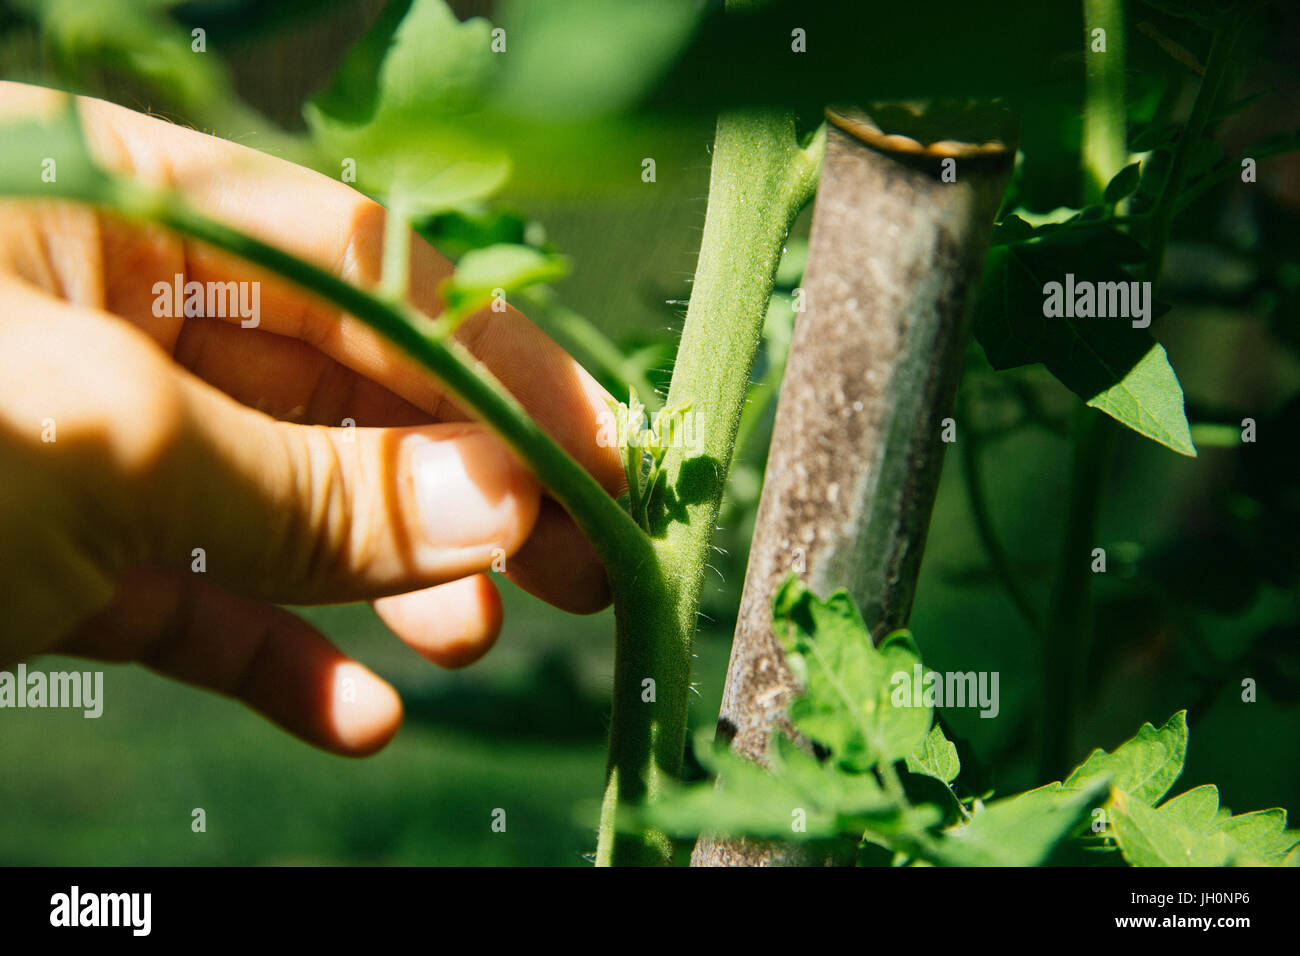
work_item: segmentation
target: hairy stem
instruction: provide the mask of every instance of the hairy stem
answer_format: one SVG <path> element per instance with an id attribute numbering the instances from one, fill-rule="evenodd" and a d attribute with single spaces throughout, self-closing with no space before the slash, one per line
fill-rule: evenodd
<path id="1" fill-rule="evenodd" d="M 792 221 L 813 192 L 825 139 L 821 130 L 807 149 L 798 148 L 792 115 L 766 109 L 728 113 L 719 118 L 714 147 L 707 215 L 695 279 L 667 405 L 689 404 L 693 423 L 691 447 L 672 447 L 665 458 L 664 508 L 651 519 L 656 561 L 626 570 L 635 577 L 614 576 L 617 639 L 610 756 L 597 853 L 598 865 L 671 862 L 671 844 L 661 833 L 617 830 L 619 808 L 654 799 L 665 783 L 679 774 L 684 749 L 692 652 L 701 589 L 741 413 L 784 242 Z"/>

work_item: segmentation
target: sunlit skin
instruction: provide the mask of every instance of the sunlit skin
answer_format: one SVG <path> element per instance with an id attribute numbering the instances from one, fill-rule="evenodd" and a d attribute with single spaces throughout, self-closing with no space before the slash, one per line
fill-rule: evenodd
<path id="1" fill-rule="evenodd" d="M 0 216 L 0 575 L 0 668 L 38 652 L 142 663 L 172 677 L 232 695 L 314 745 L 347 755 L 372 754 L 397 733 L 403 707 L 392 687 L 278 605 L 368 600 L 397 636 L 434 664 L 461 667 L 486 654 L 503 626 L 493 564 L 516 584 L 560 608 L 580 613 L 597 611 L 610 601 L 604 568 L 573 522 L 497 440 L 441 393 L 435 380 L 357 321 L 232 257 L 82 206 L 32 202 L 4 204 Z M 77 103 L 94 152 L 107 168 L 180 191 L 200 211 L 366 287 L 380 279 L 383 209 L 342 183 L 247 148 L 92 99 Z M 512 308 L 469 318 L 456 334 L 558 442 L 616 495 L 624 479 L 618 453 L 597 441 L 606 393 L 569 355 Z M 239 318 L 157 317 L 153 286 L 178 274 L 188 281 L 260 281 L 260 325 L 242 328 Z M 434 248 L 414 238 L 409 277 L 410 300 L 429 316 L 438 314 L 437 285 L 453 268 Z M 0 122 L 59 108 L 61 93 L 0 82 Z"/>

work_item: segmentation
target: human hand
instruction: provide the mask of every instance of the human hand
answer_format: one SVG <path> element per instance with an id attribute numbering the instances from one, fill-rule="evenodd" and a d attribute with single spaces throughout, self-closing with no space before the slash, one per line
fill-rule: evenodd
<path id="1" fill-rule="evenodd" d="M 369 600 L 397 636 L 436 664 L 461 667 L 487 652 L 501 628 L 501 601 L 486 572 L 504 558 L 509 579 L 558 607 L 585 614 L 610 600 L 604 569 L 575 524 L 485 427 L 471 421 L 422 369 L 366 326 L 240 260 L 155 228 L 129 224 L 97 210 L 58 203 L 14 202 L 0 206 L 0 574 L 8 596 L 0 605 L 0 666 L 29 654 L 55 652 L 145 664 L 161 673 L 234 696 L 313 744 L 344 754 L 371 754 L 397 733 L 402 704 L 391 686 L 339 651 L 305 621 L 275 605 Z M 205 213 L 365 287 L 378 283 L 385 211 L 343 184 L 256 151 L 95 100 L 77 101 L 90 146 L 106 168 L 178 191 Z M 468 318 L 456 335 L 551 435 L 614 495 L 623 485 L 618 453 L 596 441 L 606 393 L 573 359 L 518 312 L 511 310 Z M 234 282 L 258 316 L 186 315 L 154 286 L 174 286 Z M 440 310 L 436 289 L 453 267 L 431 247 L 412 237 L 409 300 L 429 316 Z M 63 94 L 0 81 L 0 121 L 59 109 Z"/>

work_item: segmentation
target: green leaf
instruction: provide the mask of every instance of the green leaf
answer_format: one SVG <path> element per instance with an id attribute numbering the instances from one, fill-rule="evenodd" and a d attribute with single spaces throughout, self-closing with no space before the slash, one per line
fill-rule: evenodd
<path id="1" fill-rule="evenodd" d="M 823 763 L 780 736 L 774 743 L 771 772 L 723 748 L 716 748 L 702 740 L 694 750 L 703 765 L 718 775 L 719 781 L 669 789 L 658 801 L 629 816 L 626 822 L 630 827 L 642 822 L 677 836 L 691 837 L 703 832 L 767 839 L 800 841 L 830 838 L 846 834 L 859 834 L 869 826 L 890 833 L 901 818 L 900 806 L 885 794 L 872 774 L 850 774 Z"/>
<path id="2" fill-rule="evenodd" d="M 1195 831 L 1172 819 L 1165 819 L 1161 812 L 1120 790 L 1115 790 L 1108 808 L 1112 831 L 1127 862 L 1134 866 L 1224 866 L 1230 857 L 1227 841 L 1223 834 Z"/>
<path id="3" fill-rule="evenodd" d="M 440 292 L 447 309 L 443 317 L 454 322 L 488 305 L 497 294 L 505 295 L 532 285 L 554 281 L 566 275 L 569 269 L 568 261 L 563 257 L 544 253 L 529 246 L 508 244 L 501 244 L 466 252 L 459 261 L 453 274 L 440 285 Z"/>
<path id="4" fill-rule="evenodd" d="M 310 101 L 306 110 L 308 122 L 328 127 L 364 127 L 404 120 L 420 123 L 432 116 L 459 115 L 477 108 L 495 68 L 491 46 L 491 25 L 481 17 L 460 22 L 444 0 L 397 0 L 388 4 L 374 24 L 345 55 L 329 87 Z"/>
<path id="5" fill-rule="evenodd" d="M 905 759 L 926 741 L 933 709 L 898 692 L 909 689 L 921 662 L 908 638 L 888 640 L 878 649 L 873 646 L 869 632 L 847 592 L 838 590 L 825 601 L 819 600 L 792 574 L 774 596 L 773 628 L 786 649 L 788 665 L 804 690 L 790 706 L 790 719 L 799 732 L 829 749 L 835 761 L 850 769 L 865 770 L 880 762 Z"/>
<path id="6" fill-rule="evenodd" d="M 907 767 L 910 772 L 928 775 L 949 785 L 960 774 L 961 766 L 956 746 L 948 740 L 940 727 L 936 724 L 920 747 L 907 757 Z"/>
<path id="7" fill-rule="evenodd" d="M 1039 789 L 977 807 L 970 821 L 945 831 L 929 855 L 937 863 L 953 866 L 1036 866 L 1045 862 L 1056 848 L 1064 842 L 1106 792 L 1106 780 L 1100 780 L 1074 791 Z"/>
<path id="8" fill-rule="evenodd" d="M 693 837 L 706 832 L 763 839 L 825 838 L 837 834 L 837 822 L 833 816 L 810 811 L 804 793 L 789 782 L 775 777 L 756 765 L 735 755 L 719 759 L 724 782 L 718 787 L 706 783 L 668 790 L 654 803 L 624 821 L 626 827 L 634 830 L 644 823 L 678 837 Z M 794 824 L 803 810 L 803 831 L 797 830 Z"/>
<path id="9" fill-rule="evenodd" d="M 895 850 L 913 846 L 921 833 L 943 820 L 943 810 L 926 802 L 909 808 L 881 786 L 872 770 L 882 761 L 904 760 L 918 751 L 924 764 L 946 783 L 960 769 L 954 749 L 940 731 L 930 734 L 931 707 L 893 705 L 892 678 L 900 673 L 910 682 L 921 665 L 914 643 L 906 632 L 895 632 L 877 649 L 850 598 L 843 590 L 821 602 L 792 575 L 774 597 L 774 628 L 786 643 L 788 660 L 803 689 L 790 708 L 790 719 L 799 732 L 831 753 L 822 761 L 779 734 L 773 737 L 769 773 L 730 753 L 697 746 L 697 758 L 720 777 L 720 787 L 705 785 L 674 790 L 643 811 L 648 822 L 670 832 L 686 835 L 709 831 L 760 838 L 804 840 L 853 835 Z"/>
<path id="10" fill-rule="evenodd" d="M 644 80 L 630 61 L 671 47 L 678 32 L 690 30 L 692 16 L 670 17 L 656 4 L 598 4 L 591 7 L 592 26 L 572 19 L 586 10 L 588 0 L 512 7 L 506 35 L 493 37 L 493 26 L 481 17 L 459 22 L 443 0 L 397 0 L 348 54 L 330 87 L 307 105 L 304 112 L 323 171 L 334 177 L 351 168 L 357 187 L 391 205 L 399 202 L 417 219 L 453 210 L 499 192 L 508 181 L 513 197 L 582 198 L 644 189 L 643 160 L 654 157 L 661 175 L 695 161 L 692 129 L 706 133 L 713 126 L 702 118 L 611 112 L 635 100 Z M 590 40 L 596 25 L 650 20 L 655 26 L 620 33 L 615 43 Z M 620 64 L 617 71 L 606 70 L 610 57 Z M 607 71 L 594 81 L 588 70 Z M 579 63 L 586 79 L 576 82 Z M 685 10 L 686 0 L 670 0 Z"/>
<path id="11" fill-rule="evenodd" d="M 1134 737 L 1119 746 L 1112 754 L 1098 748 L 1060 784 L 1048 785 L 1075 791 L 1085 789 L 1098 780 L 1109 779 L 1112 786 L 1151 806 L 1161 799 L 1181 774 L 1185 758 L 1188 739 L 1185 711 L 1178 711 L 1159 729 L 1146 722 Z"/>
<path id="12" fill-rule="evenodd" d="M 1131 196 L 1137 189 L 1140 179 L 1140 163 L 1134 163 L 1125 167 L 1115 175 L 1106 187 L 1104 194 L 1104 200 L 1106 204 L 1113 205 Z"/>
<path id="13" fill-rule="evenodd" d="M 1160 812 L 1173 821 L 1194 830 L 1205 829 L 1213 825 L 1219 814 L 1219 795 L 1216 785 L 1206 784 L 1189 790 L 1178 796 L 1171 798 L 1161 806 Z"/>
<path id="14" fill-rule="evenodd" d="M 1003 369 L 1041 362 L 1064 384 L 1094 407 L 1141 434 L 1186 456 L 1196 455 L 1185 413 L 1182 389 L 1164 350 L 1143 328 L 1135 328 L 1124 318 L 1049 317 L 1044 314 L 1047 282 L 1063 283 L 1070 274 L 1075 282 L 1129 282 L 1117 259 L 1123 253 L 1117 249 L 1101 260 L 1091 257 L 1087 246 L 1053 240 L 992 249 L 976 309 L 975 333 L 994 368 Z"/>
<path id="15" fill-rule="evenodd" d="M 1234 861 L 1244 861 L 1249 860 L 1272 866 L 1282 865 L 1295 847 L 1300 844 L 1300 831 L 1287 830 L 1287 810 L 1280 808 L 1267 809 L 1218 819 L 1218 829 L 1229 837 L 1234 855 Z"/>
<path id="16" fill-rule="evenodd" d="M 1300 831 L 1286 829 L 1286 811 L 1277 808 L 1232 816 L 1220 809 L 1217 787 L 1206 785 L 1188 791 L 1153 809 L 1142 799 L 1117 788 L 1112 792 L 1109 813 L 1114 836 L 1126 860 L 1133 866 L 1185 866 L 1284 865 L 1300 843 Z"/>
<path id="17" fill-rule="evenodd" d="M 1195 457 L 1197 453 L 1187 423 L 1181 386 L 1169 362 L 1163 346 L 1155 343 L 1127 373 L 1120 383 L 1097 394 L 1088 400 L 1088 405 L 1102 411 L 1134 430 L 1186 456 Z"/>
<path id="18" fill-rule="evenodd" d="M 405 0 L 392 4 L 346 56 L 329 88 L 306 105 L 304 113 L 315 142 L 326 156 L 331 173 L 351 161 L 359 188 L 392 201 L 397 200 L 415 216 L 430 216 L 486 196 L 499 189 L 510 173 L 508 155 L 477 127 L 475 120 L 496 65 L 491 50 L 490 23 L 477 18 L 460 23 L 442 0 Z"/>
<path id="19" fill-rule="evenodd" d="M 821 761 L 783 736 L 777 735 L 772 748 L 773 773 L 787 781 L 805 797 L 805 801 L 822 813 L 835 815 L 839 832 L 858 832 L 868 821 L 877 825 L 897 817 L 900 809 L 896 801 L 885 793 L 872 773 L 845 773 L 829 761 Z"/>
<path id="20" fill-rule="evenodd" d="M 506 5 L 500 16 L 507 44 L 502 80 L 496 92 L 501 104 L 513 112 L 535 117 L 561 117 L 566 121 L 619 111 L 635 106 L 680 52 L 696 27 L 703 8 L 696 0 L 656 0 L 652 3 L 611 3 L 606 0 L 548 0 L 544 3 L 517 0 Z"/>

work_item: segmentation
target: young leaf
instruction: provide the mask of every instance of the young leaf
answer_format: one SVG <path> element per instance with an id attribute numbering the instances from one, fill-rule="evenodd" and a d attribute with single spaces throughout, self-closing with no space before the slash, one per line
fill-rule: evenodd
<path id="1" fill-rule="evenodd" d="M 911 681 L 921 665 L 914 644 L 905 632 L 897 632 L 876 649 L 852 601 L 843 590 L 821 602 L 792 575 L 774 598 L 774 629 L 786 641 L 788 658 L 804 690 L 791 706 L 791 721 L 800 732 L 831 752 L 823 762 L 780 735 L 772 739 L 770 773 L 728 752 L 696 748 L 702 764 L 719 772 L 721 787 L 699 786 L 673 791 L 644 811 L 653 826 L 686 836 L 706 830 L 762 838 L 804 840 L 853 835 L 892 849 L 913 847 L 920 834 L 942 821 L 943 811 L 927 803 L 909 808 L 881 786 L 872 770 L 878 762 L 903 760 L 924 747 L 922 760 L 941 778 L 952 779 L 958 768 L 955 752 L 941 733 L 930 735 L 931 707 L 893 704 L 891 688 L 898 673 Z M 796 817 L 802 829 L 790 827 Z"/>
<path id="2" fill-rule="evenodd" d="M 1127 198 L 1135 192 L 1140 180 L 1140 163 L 1134 163 L 1125 167 L 1115 175 L 1106 187 L 1104 194 L 1104 200 L 1106 204 L 1113 205 Z"/>
<path id="3" fill-rule="evenodd" d="M 675 788 L 636 815 L 646 823 L 671 834 L 688 837 L 704 832 L 794 841 L 825 839 L 847 834 L 859 834 L 869 827 L 891 833 L 900 817 L 901 807 L 885 794 L 872 774 L 850 774 L 823 763 L 780 736 L 774 741 L 771 772 L 725 749 L 701 740 L 695 751 L 702 764 L 720 778 L 717 786 L 711 783 Z"/>
<path id="4" fill-rule="evenodd" d="M 928 775 L 947 784 L 952 783 L 960 772 L 961 766 L 956 746 L 948 740 L 939 726 L 935 724 L 921 746 L 906 758 L 909 772 Z"/>
<path id="5" fill-rule="evenodd" d="M 1060 784 L 1048 786 L 1074 791 L 1085 789 L 1097 780 L 1108 778 L 1114 788 L 1121 790 L 1148 806 L 1153 806 L 1165 795 L 1181 773 L 1186 753 L 1188 737 L 1185 711 L 1178 711 L 1159 729 L 1146 722 L 1134 737 L 1119 746 L 1112 754 L 1098 748 Z"/>
<path id="6" fill-rule="evenodd" d="M 1229 852 L 1226 837 L 1222 834 L 1194 831 L 1175 819 L 1167 819 L 1160 810 L 1154 809 L 1119 788 L 1112 793 L 1109 810 L 1111 828 L 1126 861 L 1134 866 L 1223 866 L 1228 862 Z"/>
<path id="7" fill-rule="evenodd" d="M 1055 849 L 1068 838 L 1077 825 L 1104 796 L 1107 784 L 1103 778 L 1075 791 L 1053 791 L 1043 788 L 993 802 L 978 808 L 969 822 L 944 831 L 927 856 L 937 863 L 953 866 L 1037 866 L 1046 861 Z"/>
<path id="8" fill-rule="evenodd" d="M 440 292 L 446 307 L 444 317 L 454 323 L 489 304 L 497 293 L 507 294 L 535 284 L 552 282 L 567 274 L 569 267 L 564 257 L 544 253 L 525 245 L 501 244 L 467 252 L 459 261 L 453 274 L 440 285 Z"/>
<path id="9" fill-rule="evenodd" d="M 932 708 L 910 698 L 896 705 L 895 687 L 902 687 L 899 675 L 909 683 L 921 661 L 907 641 L 891 640 L 876 649 L 863 621 L 847 592 L 840 590 L 823 602 L 805 588 L 795 575 L 791 575 L 774 596 L 773 627 L 786 649 L 788 663 L 804 691 L 791 705 L 790 717 L 797 730 L 831 750 L 833 760 L 850 769 L 865 770 L 880 762 L 905 759 L 924 743 L 931 725 Z"/>
<path id="10" fill-rule="evenodd" d="M 900 808 L 896 801 L 883 790 L 872 773 L 846 773 L 829 761 L 822 761 L 783 736 L 779 734 L 774 740 L 771 755 L 773 773 L 789 782 L 805 796 L 807 802 L 821 810 L 835 815 L 839 820 L 839 832 L 856 832 L 867 821 L 879 823 L 897 818 Z"/>
<path id="11" fill-rule="evenodd" d="M 1217 788 L 1211 785 L 1195 788 L 1153 809 L 1144 800 L 1117 788 L 1113 791 L 1109 806 L 1113 833 L 1126 860 L 1134 866 L 1186 866 L 1283 865 L 1300 842 L 1300 832 L 1286 829 L 1286 810 L 1274 809 L 1232 816 L 1220 809 Z"/>
<path id="12" fill-rule="evenodd" d="M 1211 826 L 1219 816 L 1219 795 L 1216 785 L 1206 784 L 1189 790 L 1178 796 L 1171 798 L 1161 805 L 1160 812 L 1170 819 L 1193 830 L 1205 829 Z"/>
<path id="13" fill-rule="evenodd" d="M 701 784 L 668 790 L 655 802 L 623 822 L 633 830 L 644 823 L 675 836 L 690 837 L 707 832 L 735 837 L 747 836 L 759 839 L 818 839 L 837 835 L 838 825 L 834 817 L 809 806 L 803 791 L 739 756 L 730 754 L 718 760 L 723 781 L 721 785 Z M 793 825 L 800 810 L 804 811 L 799 830 Z"/>
<path id="14" fill-rule="evenodd" d="M 1300 832 L 1286 829 L 1287 811 L 1281 808 L 1266 809 L 1224 818 L 1220 815 L 1218 821 L 1218 829 L 1227 835 L 1231 843 L 1235 860 L 1250 860 L 1273 866 L 1283 864 L 1300 842 Z"/>
<path id="15" fill-rule="evenodd" d="M 460 23 L 442 0 L 400 0 L 388 6 L 372 28 L 348 53 L 329 88 L 306 105 L 304 113 L 314 140 L 333 164 L 352 162 L 359 187 L 383 197 L 399 197 L 414 216 L 434 215 L 499 189 L 511 169 L 507 155 L 476 130 L 472 119 L 496 65 L 491 52 L 490 25 L 479 17 Z"/>

